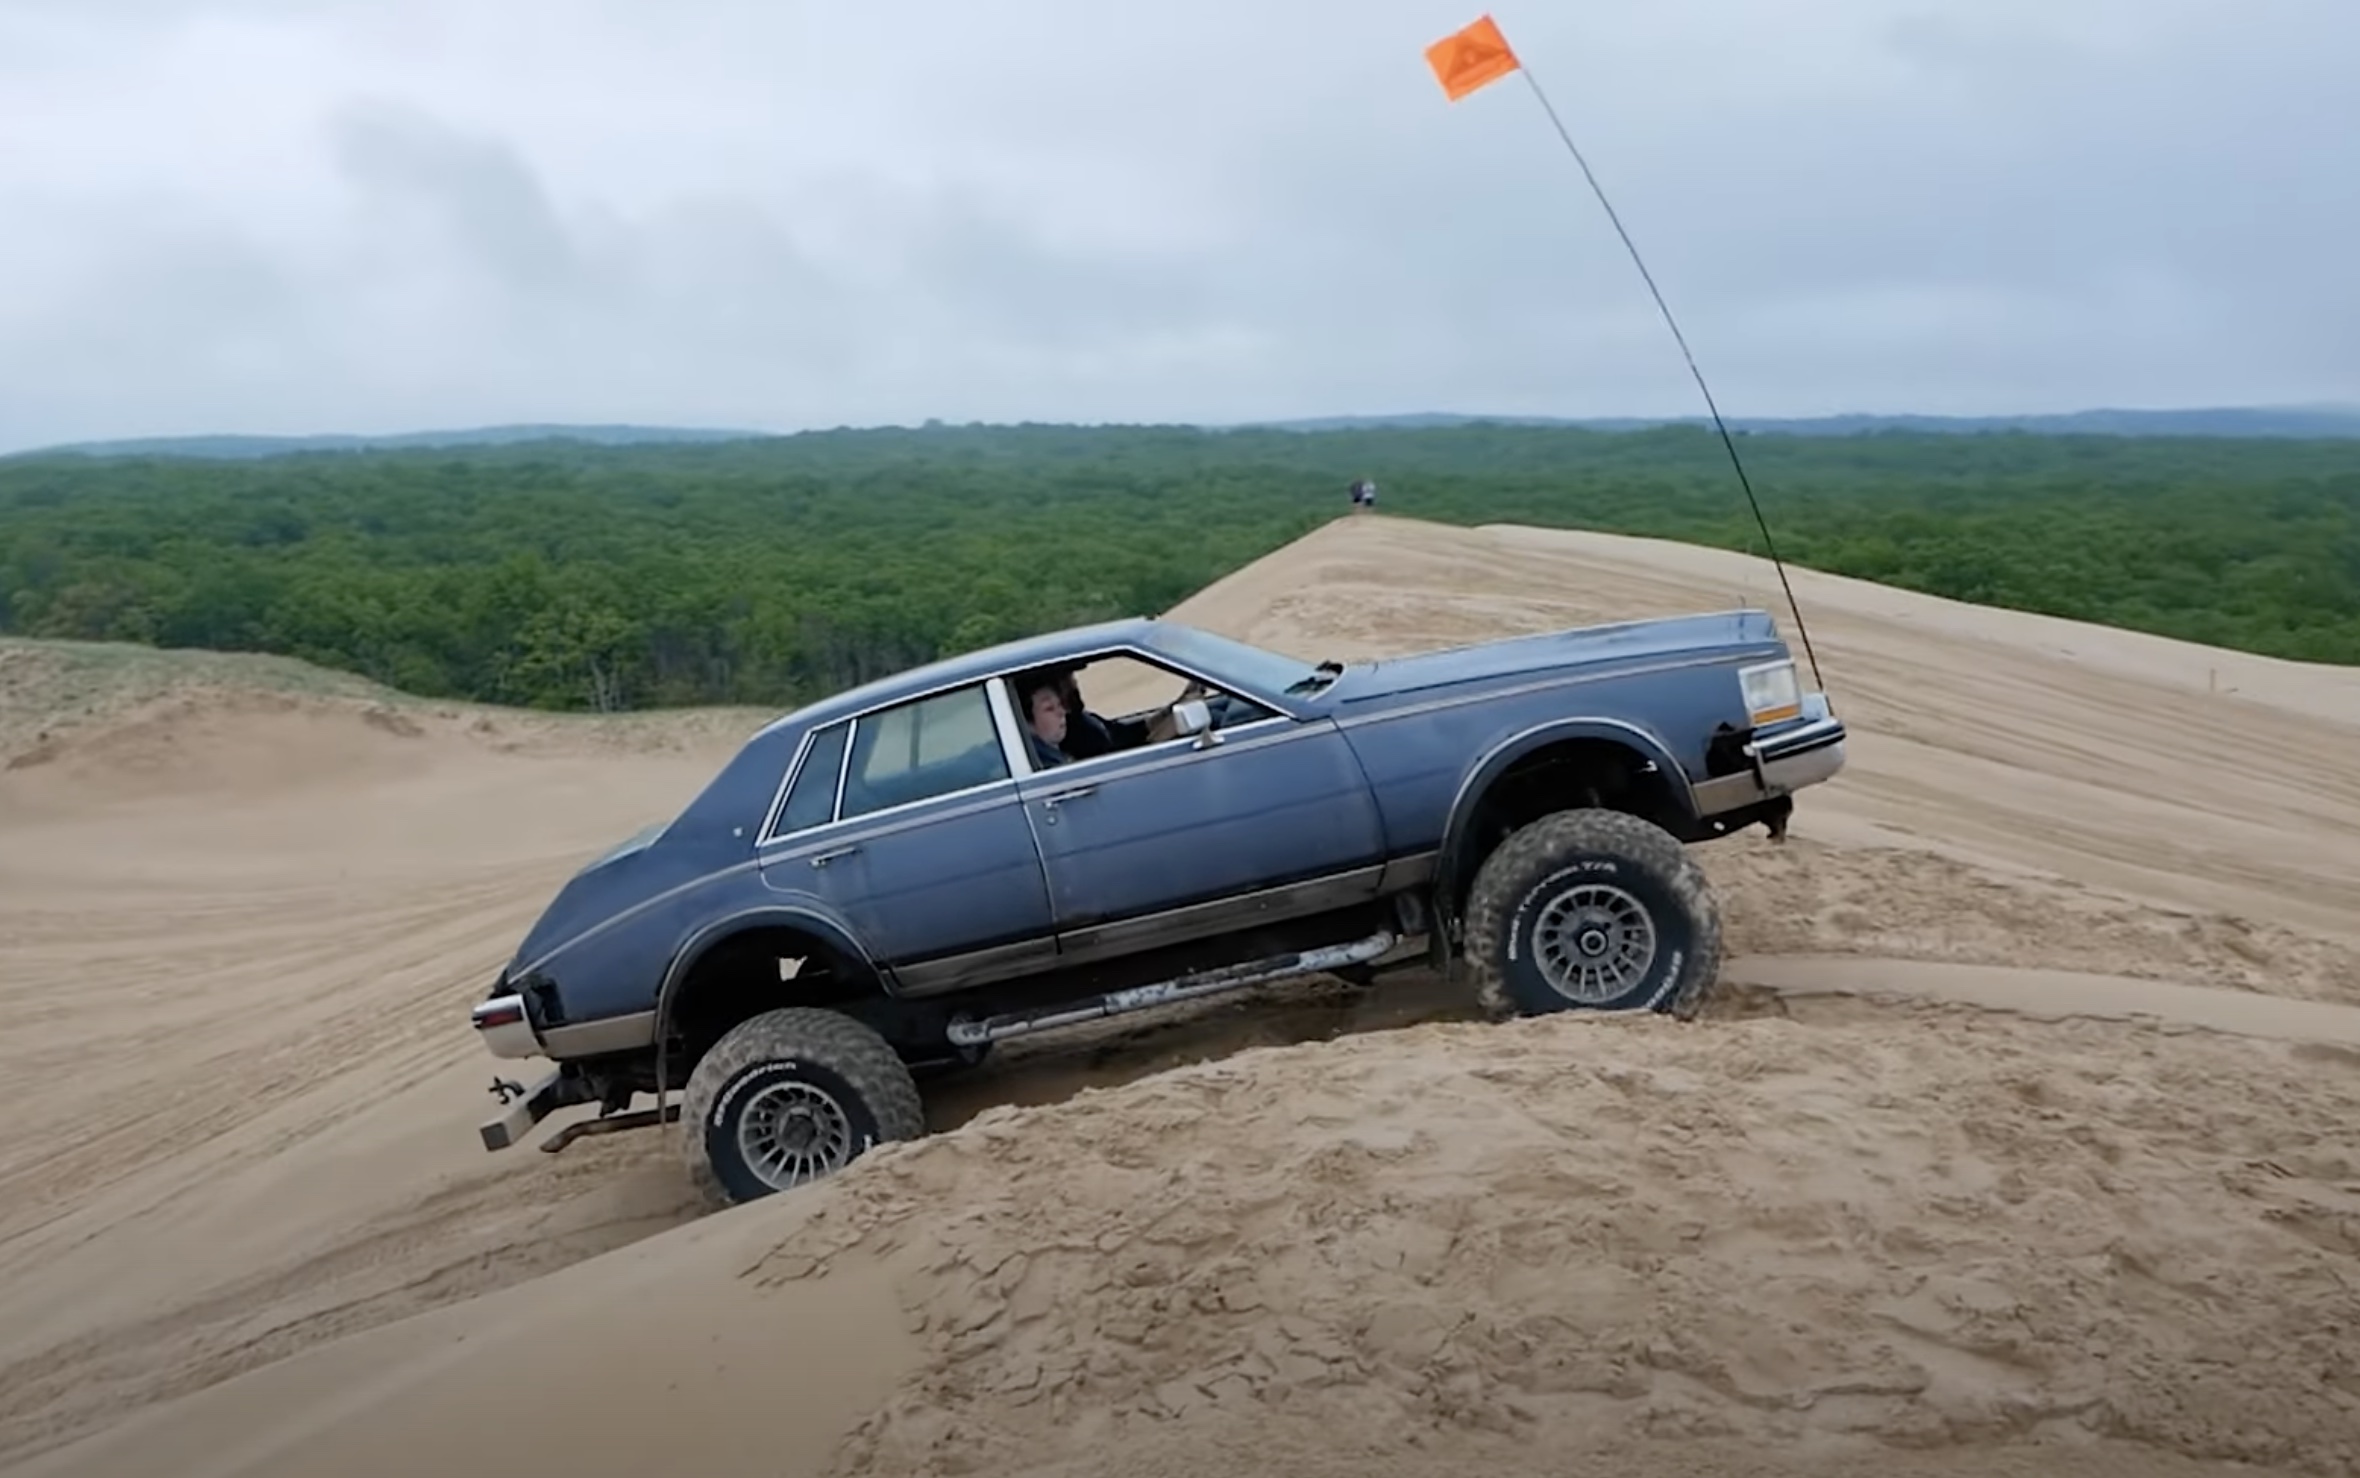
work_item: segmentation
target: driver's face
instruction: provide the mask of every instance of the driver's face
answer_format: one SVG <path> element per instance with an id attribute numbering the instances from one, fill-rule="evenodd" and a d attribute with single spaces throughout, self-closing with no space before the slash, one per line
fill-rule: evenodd
<path id="1" fill-rule="evenodd" d="M 1038 735 L 1051 744 L 1061 743 L 1066 734 L 1067 718 L 1064 703 L 1054 690 L 1045 687 L 1035 690 L 1031 700 L 1030 718 L 1033 729 Z"/>

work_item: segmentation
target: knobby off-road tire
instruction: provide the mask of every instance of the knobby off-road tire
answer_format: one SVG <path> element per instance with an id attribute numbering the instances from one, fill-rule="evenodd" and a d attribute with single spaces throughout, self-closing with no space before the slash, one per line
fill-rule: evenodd
<path id="1" fill-rule="evenodd" d="M 1722 921 L 1709 883 L 1681 843 L 1662 828 L 1630 814 L 1601 810 L 1570 810 L 1545 816 L 1512 833 L 1482 864 L 1472 886 L 1465 915 L 1466 963 L 1478 1004 L 1493 1019 L 1579 1009 L 1609 1011 L 1651 1010 L 1693 1018 L 1719 971 Z"/>
<path id="2" fill-rule="evenodd" d="M 926 1131 L 921 1096 L 912 1075 L 893 1048 L 876 1032 L 838 1011 L 791 1007 L 754 1016 L 726 1033 L 693 1068 L 681 1100 L 680 1143 L 692 1179 L 710 1206 L 742 1203 L 832 1175 L 878 1144 L 922 1137 Z"/>

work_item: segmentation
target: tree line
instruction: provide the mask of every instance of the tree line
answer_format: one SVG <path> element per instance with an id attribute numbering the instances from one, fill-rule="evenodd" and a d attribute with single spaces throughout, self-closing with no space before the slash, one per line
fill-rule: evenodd
<path id="1" fill-rule="evenodd" d="M 425 695 L 557 708 L 623 709 L 721 702 L 783 707 L 933 657 L 1076 622 L 1155 611 L 1344 512 L 1352 479 L 1375 478 L 1385 511 L 1452 523 L 1515 522 L 1661 536 L 1760 552 L 1762 541 L 1714 432 L 1687 426 L 1628 432 L 1498 426 L 1312 432 L 1024 426 L 842 431 L 716 444 L 611 447 L 555 442 L 480 448 L 306 454 L 247 461 L 56 456 L 0 462 L 0 632 L 289 654 Z M 1784 556 L 1795 563 L 1955 598 L 2067 616 L 2297 659 L 2360 664 L 2360 443 L 1882 433 L 1847 437 L 1747 436 L 1738 443 Z"/>

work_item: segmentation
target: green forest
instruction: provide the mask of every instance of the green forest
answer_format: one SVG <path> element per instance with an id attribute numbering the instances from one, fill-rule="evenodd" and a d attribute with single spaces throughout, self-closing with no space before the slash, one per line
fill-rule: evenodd
<path id="1" fill-rule="evenodd" d="M 1716 433 L 1692 425 L 1636 431 L 1478 425 L 1309 432 L 1029 426 L 846 430 L 710 444 L 603 446 L 553 441 L 483 448 L 313 453 L 245 461 L 56 455 L 0 461 L 0 633 L 290 654 L 426 695 L 555 708 L 619 710 L 717 702 L 786 706 L 922 660 L 1079 621 L 1153 612 L 1346 511 L 1353 478 L 1376 479 L 1383 512 L 1452 523 L 1506 521 L 1673 537 L 1761 552 L 1761 538 Z M 2297 659 L 2360 665 L 2360 441 L 1880 433 L 1845 437 L 1742 435 L 1737 443 L 1782 555 L 1790 562 L 1946 596 L 2084 619 Z"/>

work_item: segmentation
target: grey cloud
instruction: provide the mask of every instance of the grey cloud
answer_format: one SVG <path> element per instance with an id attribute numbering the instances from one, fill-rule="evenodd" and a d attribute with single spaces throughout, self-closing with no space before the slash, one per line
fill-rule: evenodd
<path id="1" fill-rule="evenodd" d="M 536 292 L 573 278 L 581 263 L 537 176 L 514 149 L 495 138 L 459 131 L 418 110 L 394 103 L 371 100 L 345 109 L 331 125 L 336 158 L 350 179 L 393 205 L 417 205 L 449 233 L 466 259 L 495 273 L 510 291 Z"/>
<path id="2" fill-rule="evenodd" d="M 1418 51 L 1480 9 L 1415 0 L 1324 0 L 1260 13 L 1241 0 L 1150 10 L 1066 0 L 823 8 L 707 0 L 654 10 L 625 4 L 145 0 L 130 8 L 0 1 L 0 35 L 27 34 L 0 161 L 0 445 L 161 430 L 370 429 L 530 418 L 800 425 L 939 417 L 1206 418 L 1437 407 L 1583 413 L 1694 411 L 1694 387 L 1620 243 L 1521 81 L 1448 105 Z M 2340 165 L 2360 104 L 2342 75 L 2360 20 L 2341 0 L 2287 0 L 2246 10 L 2189 0 L 1667 0 L 1641 8 L 1501 12 L 1607 184 L 1729 410 L 1757 413 L 2360 398 L 2360 303 L 2344 245 L 2360 226 L 2360 177 Z"/>

